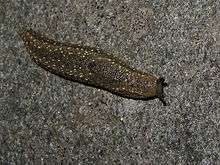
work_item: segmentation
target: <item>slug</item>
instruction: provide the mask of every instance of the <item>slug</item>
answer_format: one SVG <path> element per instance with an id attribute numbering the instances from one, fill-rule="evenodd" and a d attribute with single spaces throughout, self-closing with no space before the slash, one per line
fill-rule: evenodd
<path id="1" fill-rule="evenodd" d="M 130 66 L 121 60 L 101 50 L 92 47 L 86 46 L 82 46 L 75 44 L 58 42 L 42 34 L 31 29 L 25 29 L 18 32 L 24 42 L 25 46 L 34 62 L 41 67 L 50 72 L 66 79 L 108 91 L 112 93 L 126 98 L 142 100 L 149 100 L 157 98 L 165 105 L 167 104 L 164 100 L 164 93 L 163 89 L 167 84 L 164 79 L 138 70 Z"/>

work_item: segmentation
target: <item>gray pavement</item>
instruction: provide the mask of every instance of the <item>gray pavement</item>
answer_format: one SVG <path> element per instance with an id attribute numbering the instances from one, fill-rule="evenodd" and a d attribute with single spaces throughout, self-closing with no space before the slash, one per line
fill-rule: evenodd
<path id="1" fill-rule="evenodd" d="M 14 0 L 0 0 L 0 73 L 1 77 L 0 100 L 0 164 L 138 164 L 174 164 L 183 165 L 194 164 L 209 165 L 220 164 L 220 26 L 220 0 L 203 1 L 189 0 L 155 0 L 151 1 L 139 0 L 118 1 L 114 0 Z M 169 85 L 165 90 L 166 96 L 169 106 L 163 106 L 159 100 L 141 101 L 126 99 L 101 90 L 96 89 L 62 79 L 42 69 L 32 62 L 17 32 L 21 27 L 26 27 L 45 33 L 59 41 L 77 43 L 97 47 L 114 54 L 134 67 L 139 69 L 165 78 Z"/>

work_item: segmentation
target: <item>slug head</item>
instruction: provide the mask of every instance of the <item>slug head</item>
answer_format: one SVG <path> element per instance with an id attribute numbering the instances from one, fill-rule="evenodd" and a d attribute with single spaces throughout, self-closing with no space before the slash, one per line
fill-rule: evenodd
<path id="1" fill-rule="evenodd" d="M 165 98 L 164 93 L 164 87 L 168 86 L 168 84 L 166 83 L 164 78 L 159 78 L 156 83 L 157 84 L 156 87 L 156 97 L 162 102 L 165 107 L 167 104 L 164 99 Z"/>

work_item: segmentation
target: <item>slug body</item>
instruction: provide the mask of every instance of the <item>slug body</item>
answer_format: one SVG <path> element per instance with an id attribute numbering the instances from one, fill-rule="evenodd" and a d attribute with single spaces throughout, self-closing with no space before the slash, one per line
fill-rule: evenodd
<path id="1" fill-rule="evenodd" d="M 20 34 L 30 55 L 34 62 L 46 70 L 52 73 L 67 79 L 105 90 L 123 97 L 134 99 L 148 100 L 150 99 L 159 98 L 165 106 L 163 91 L 163 87 L 167 85 L 163 78 L 159 78 L 153 75 L 142 72 L 131 67 L 124 62 L 113 56 L 100 50 L 90 47 L 86 46 L 82 46 L 74 44 L 57 42 L 43 35 L 32 30 L 23 30 Z"/>

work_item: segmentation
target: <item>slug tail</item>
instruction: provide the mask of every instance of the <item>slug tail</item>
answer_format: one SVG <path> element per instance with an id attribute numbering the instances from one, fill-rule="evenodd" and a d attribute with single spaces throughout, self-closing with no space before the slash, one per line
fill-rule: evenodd
<path id="1" fill-rule="evenodd" d="M 156 92 L 156 96 L 163 104 L 165 106 L 168 104 L 166 103 L 164 97 L 165 99 L 164 92 L 164 87 L 168 86 L 168 84 L 166 83 L 164 78 L 159 78 L 156 83 L 157 83 Z"/>
<path id="2" fill-rule="evenodd" d="M 26 29 L 25 27 L 21 28 L 18 28 L 17 33 L 24 42 L 27 41 L 27 36 L 26 35 L 29 30 L 30 29 Z"/>

